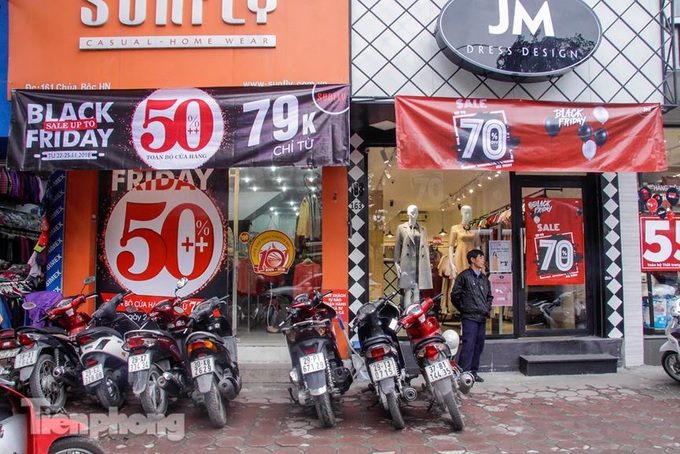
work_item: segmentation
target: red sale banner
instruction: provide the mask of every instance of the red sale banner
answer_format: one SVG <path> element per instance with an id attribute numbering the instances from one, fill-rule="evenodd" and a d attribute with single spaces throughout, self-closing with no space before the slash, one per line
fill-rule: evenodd
<path id="1" fill-rule="evenodd" d="M 662 219 L 658 216 L 640 216 L 640 223 L 641 251 L 641 261 L 642 271 L 680 271 L 680 229 L 677 228 L 678 218 L 667 218 Z"/>
<path id="2" fill-rule="evenodd" d="M 398 167 L 412 169 L 478 169 L 482 170 L 603 172 L 616 171 L 647 172 L 663 171 L 667 168 L 661 110 L 659 104 L 606 104 L 562 103 L 519 100 L 464 99 L 409 96 L 396 96 L 395 103 L 398 157 Z"/>
<path id="3" fill-rule="evenodd" d="M 582 200 L 573 198 L 525 198 L 526 260 L 526 285 L 548 285 L 583 284 L 585 280 L 583 237 L 583 219 Z"/>

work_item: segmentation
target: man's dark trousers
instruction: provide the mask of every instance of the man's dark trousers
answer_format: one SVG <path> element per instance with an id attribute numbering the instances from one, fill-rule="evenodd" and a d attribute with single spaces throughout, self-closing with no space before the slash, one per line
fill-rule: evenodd
<path id="1" fill-rule="evenodd" d="M 462 347 L 461 354 L 459 358 L 459 365 L 463 371 L 470 371 L 474 373 L 478 373 L 480 358 L 484 347 L 486 324 L 485 322 L 477 322 L 466 319 L 462 319 Z"/>

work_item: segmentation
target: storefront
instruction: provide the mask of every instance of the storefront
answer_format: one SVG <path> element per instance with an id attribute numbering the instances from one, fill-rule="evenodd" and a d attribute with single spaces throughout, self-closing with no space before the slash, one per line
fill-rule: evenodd
<path id="1" fill-rule="evenodd" d="M 66 171 L 62 181 L 63 204 L 51 207 L 65 218 L 50 225 L 52 234 L 63 226 L 63 235 L 52 237 L 47 282 L 67 294 L 79 290 L 84 276 L 97 275 L 96 290 L 105 297 L 126 287 L 136 295 L 128 300 L 143 314 L 154 302 L 172 295 L 177 278 L 187 275 L 191 283 L 181 291 L 195 299 L 231 293 L 233 321 L 240 336 L 265 331 L 270 317 L 263 310 L 274 296 L 285 304 L 297 289 L 331 289 L 340 313 L 347 314 L 347 268 L 335 258 L 346 256 L 346 242 L 322 241 L 345 234 L 349 124 L 348 5 L 326 0 L 309 5 L 291 5 L 273 1 L 228 3 L 172 2 L 170 9 L 162 2 L 98 2 L 66 6 L 33 1 L 10 6 L 10 89 L 14 91 L 9 167 L 46 172 Z M 330 25 L 316 21 L 322 12 L 338 19 Z"/>
<path id="2" fill-rule="evenodd" d="M 352 87 L 353 167 L 349 173 L 354 177 L 355 215 L 367 222 L 353 231 L 356 257 L 367 257 L 354 263 L 350 245 L 350 264 L 365 264 L 366 274 L 349 284 L 371 298 L 398 287 L 394 255 L 395 237 L 409 204 L 419 206 L 419 222 L 428 234 L 431 283 L 427 282 L 420 294 L 448 291 L 451 260 L 459 248 L 481 246 L 487 256 L 496 298 L 482 366 L 488 370 L 516 370 L 521 354 L 612 353 L 624 366 L 643 363 L 643 333 L 639 277 L 640 263 L 637 225 L 624 221 L 638 216 L 636 172 L 665 168 L 666 153 L 664 148 L 660 106 L 675 106 L 675 89 L 664 84 L 664 75 L 672 74 L 672 30 L 662 19 L 672 14 L 669 2 L 636 1 L 630 4 L 583 2 L 474 2 L 458 1 L 414 4 L 407 10 L 381 9 L 381 2 L 353 14 Z M 579 32 L 585 41 L 573 60 L 564 57 L 555 43 L 579 41 L 568 34 Z M 442 307 L 444 324 L 456 328 L 459 320 L 446 301 Z M 653 126 L 643 131 L 634 126 L 645 116 Z M 626 119 L 616 133 L 616 110 Z M 471 207 L 469 230 L 459 230 Z M 542 156 L 546 159 L 529 165 L 523 158 Z M 528 29 L 535 41 L 522 40 Z M 637 145 L 619 140 L 642 140 Z M 645 31 L 630 35 L 630 29 Z"/>

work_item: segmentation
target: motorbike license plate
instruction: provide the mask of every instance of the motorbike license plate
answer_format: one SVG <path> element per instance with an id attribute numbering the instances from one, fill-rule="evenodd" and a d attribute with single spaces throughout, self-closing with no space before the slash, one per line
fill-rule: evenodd
<path id="1" fill-rule="evenodd" d="M 205 358 L 198 359 L 191 362 L 191 370 L 193 378 L 214 372 L 215 369 L 214 364 L 214 357 L 207 357 Z"/>
<path id="2" fill-rule="evenodd" d="M 84 385 L 89 385 L 97 382 L 103 380 L 104 376 L 104 372 L 102 364 L 98 364 L 82 371 L 82 377 Z"/>
<path id="3" fill-rule="evenodd" d="M 14 365 L 14 369 L 19 369 L 25 367 L 30 366 L 36 363 L 38 358 L 38 350 L 35 350 L 22 353 L 15 356 Z"/>
<path id="4" fill-rule="evenodd" d="M 151 357 L 150 353 L 145 353 L 145 354 L 129 356 L 128 359 L 128 372 L 135 372 L 150 369 L 151 363 Z"/>
<path id="5" fill-rule="evenodd" d="M 16 349 L 0 350 L 0 359 L 5 359 L 14 357 L 19 353 L 20 349 L 21 348 L 14 348 Z"/>
<path id="6" fill-rule="evenodd" d="M 450 365 L 448 361 L 440 361 L 426 366 L 425 369 L 429 381 L 433 382 L 452 376 L 453 372 Z"/>
<path id="7" fill-rule="evenodd" d="M 326 367 L 325 359 L 323 353 L 316 353 L 310 355 L 304 356 L 300 358 L 300 364 L 303 376 L 304 375 L 322 370 L 324 370 Z"/>
<path id="8" fill-rule="evenodd" d="M 369 364 L 369 368 L 372 379 L 375 382 L 382 380 L 382 379 L 397 376 L 398 374 L 396 363 L 393 358 L 387 358 L 387 359 Z"/>

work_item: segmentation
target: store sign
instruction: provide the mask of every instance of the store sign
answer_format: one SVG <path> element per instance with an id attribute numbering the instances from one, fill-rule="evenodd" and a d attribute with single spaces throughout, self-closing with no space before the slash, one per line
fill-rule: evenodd
<path id="1" fill-rule="evenodd" d="M 663 219 L 657 216 L 640 216 L 640 222 L 641 252 L 641 259 L 642 271 L 646 272 L 669 271 L 680 271 L 680 229 L 678 225 L 678 218 L 667 218 Z"/>
<path id="2" fill-rule="evenodd" d="M 452 0 L 443 7 L 437 22 L 436 36 L 439 43 L 451 60 L 470 71 L 493 78 L 504 80 L 524 79 L 538 81 L 567 72 L 585 61 L 593 55 L 602 38 L 602 29 L 594 11 L 581 0 Z"/>
<path id="3" fill-rule="evenodd" d="M 524 198 L 524 206 L 526 237 L 526 285 L 558 285 L 585 284 L 583 218 L 582 200 L 574 198 L 540 198 Z"/>
<path id="4" fill-rule="evenodd" d="M 662 116 L 659 104 L 596 104 L 511 100 L 440 98 L 413 96 L 396 96 L 395 101 L 398 166 L 403 169 L 467 169 L 548 172 L 659 172 L 667 169 Z"/>
<path id="5" fill-rule="evenodd" d="M 9 89 L 26 89 L 87 90 L 188 87 L 308 85 L 349 82 L 349 2 L 333 0 L 296 1 L 266 0 L 92 0 L 70 1 L 22 0 L 9 3 Z"/>
<path id="6" fill-rule="evenodd" d="M 329 85 L 291 89 L 205 89 L 115 90 L 92 93 L 67 91 L 16 91 L 14 96 L 8 162 L 9 167 L 24 170 L 39 171 L 85 169 L 188 169 L 269 166 L 323 166 L 348 165 L 349 87 Z"/>

